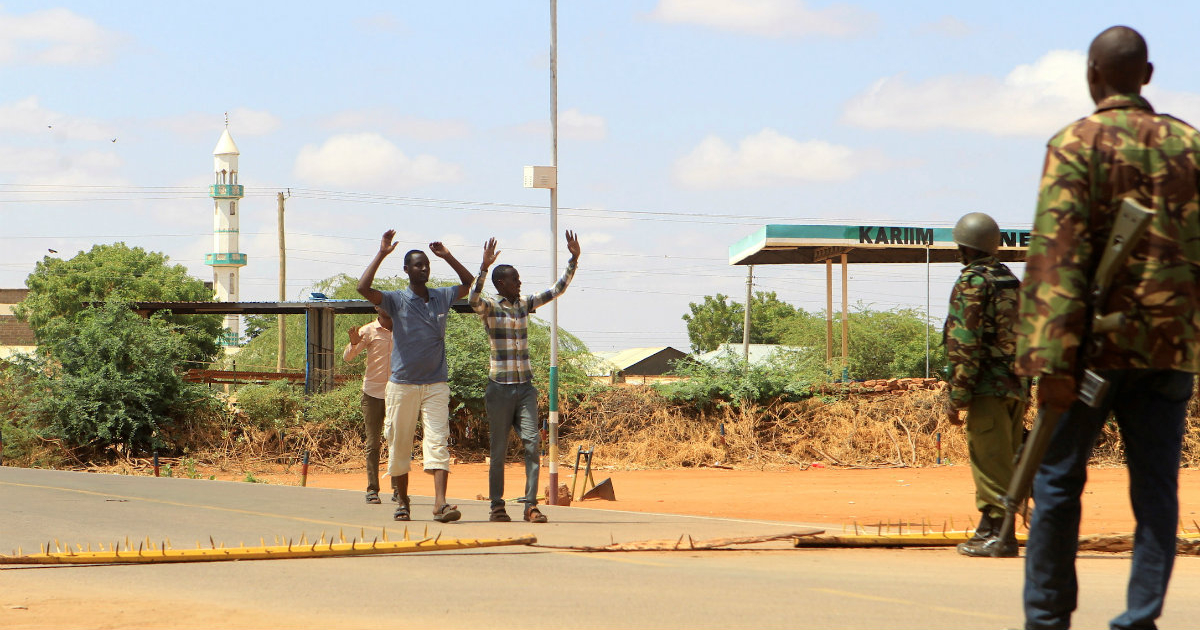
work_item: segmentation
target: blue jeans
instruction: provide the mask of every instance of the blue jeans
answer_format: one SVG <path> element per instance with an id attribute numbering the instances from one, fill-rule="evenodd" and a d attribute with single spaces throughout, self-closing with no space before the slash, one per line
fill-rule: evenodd
<path id="1" fill-rule="evenodd" d="M 489 426 L 490 457 L 489 478 L 489 492 L 492 509 L 503 507 L 504 472 L 509 432 L 515 428 L 523 446 L 526 472 L 525 499 L 527 507 L 537 505 L 537 490 L 540 467 L 539 453 L 540 445 L 540 435 L 538 423 L 538 393 L 532 383 L 502 384 L 489 380 L 486 388 L 485 403 Z"/>
<path id="2" fill-rule="evenodd" d="M 1111 382 L 1108 396 L 1098 409 L 1077 402 L 1061 417 L 1033 483 L 1033 496 L 1035 505 L 1026 548 L 1024 603 L 1027 629 L 1068 628 L 1077 603 L 1078 586 L 1075 568 L 1081 509 L 1080 499 L 1087 474 L 1087 463 L 1100 432 L 1110 413 L 1114 414 L 1123 441 L 1130 478 L 1130 498 L 1136 522 L 1132 567 L 1127 589 L 1127 610 L 1110 622 L 1112 628 L 1156 628 L 1154 621 L 1160 614 L 1175 558 L 1178 515 L 1178 474 L 1186 409 L 1193 387 L 1193 374 L 1172 370 L 1113 370 L 1101 374 Z"/>

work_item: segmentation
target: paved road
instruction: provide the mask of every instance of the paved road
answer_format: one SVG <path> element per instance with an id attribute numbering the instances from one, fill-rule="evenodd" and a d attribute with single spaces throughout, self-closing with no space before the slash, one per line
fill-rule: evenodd
<path id="1" fill-rule="evenodd" d="M 948 549 L 904 550 L 805 550 L 770 542 L 738 550 L 695 552 L 579 553 L 536 547 L 507 547 L 464 551 L 350 558 L 127 566 L 0 567 L 0 627 L 325 627 L 614 627 L 985 628 L 1019 627 L 1022 560 L 968 559 Z M 342 531 L 349 535 L 396 532 L 389 505 L 365 506 L 359 492 L 197 480 L 114 476 L 0 467 L 0 554 L 20 546 L 27 551 L 50 539 L 83 543 L 130 539 L 171 540 L 177 549 L 210 539 L 229 545 Z M 495 538 L 534 532 L 542 545 L 574 546 L 691 536 L 697 539 L 790 532 L 805 525 L 547 507 L 548 525 L 488 523 L 485 502 L 459 500 L 465 520 L 445 526 L 431 521 L 428 497 L 414 497 L 415 528 L 454 537 Z M 1128 556 L 1092 555 L 1079 562 L 1082 597 L 1076 627 L 1104 627 L 1123 602 Z M 1161 628 L 1193 627 L 1200 616 L 1200 558 L 1180 558 Z"/>

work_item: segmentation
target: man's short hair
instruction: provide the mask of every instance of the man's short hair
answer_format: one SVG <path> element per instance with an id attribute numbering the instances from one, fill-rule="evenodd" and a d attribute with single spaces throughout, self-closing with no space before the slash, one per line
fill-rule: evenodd
<path id="1" fill-rule="evenodd" d="M 494 267 L 492 274 L 492 281 L 494 285 L 499 278 L 505 277 L 516 271 L 512 265 L 504 264 Z"/>
<path id="2" fill-rule="evenodd" d="M 423 251 L 419 249 L 413 249 L 406 252 L 403 261 L 404 266 L 408 266 L 410 263 L 413 256 L 417 254 L 425 255 Z"/>

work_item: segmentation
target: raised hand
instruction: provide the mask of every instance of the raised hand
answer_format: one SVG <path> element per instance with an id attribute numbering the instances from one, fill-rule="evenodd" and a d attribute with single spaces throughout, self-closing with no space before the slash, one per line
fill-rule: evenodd
<path id="1" fill-rule="evenodd" d="M 577 261 L 581 251 L 577 235 L 573 232 L 567 229 L 566 233 L 567 245 L 568 250 L 571 254 L 571 258 Z"/>
<path id="2" fill-rule="evenodd" d="M 437 256 L 444 259 L 451 255 L 449 251 L 440 241 L 436 241 L 429 244 L 430 251 Z"/>
<path id="3" fill-rule="evenodd" d="M 500 252 L 496 250 L 497 243 L 495 238 L 491 238 L 485 242 L 481 267 L 481 271 L 488 269 L 496 261 L 499 256 Z"/>
<path id="4" fill-rule="evenodd" d="M 348 329 L 349 337 L 351 344 L 358 344 L 362 338 L 360 332 L 360 327 L 353 326 Z"/>
<path id="5" fill-rule="evenodd" d="M 397 241 L 393 240 L 395 236 L 395 229 L 389 229 L 384 233 L 382 237 L 379 251 L 384 255 L 387 255 L 393 252 L 397 246 Z"/>

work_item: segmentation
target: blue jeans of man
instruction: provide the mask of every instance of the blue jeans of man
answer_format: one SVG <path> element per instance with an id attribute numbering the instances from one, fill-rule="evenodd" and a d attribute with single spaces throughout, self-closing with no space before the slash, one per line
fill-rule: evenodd
<path id="1" fill-rule="evenodd" d="M 489 474 L 489 496 L 492 509 L 504 506 L 504 469 L 510 430 L 515 429 L 523 447 L 526 477 L 525 492 L 525 506 L 537 505 L 537 490 L 540 467 L 539 455 L 540 437 L 538 418 L 538 390 L 530 383 L 502 384 L 489 380 L 484 397 L 489 426 L 490 459 Z"/>
<path id="2" fill-rule="evenodd" d="M 1110 381 L 1109 394 L 1097 409 L 1077 401 L 1059 421 L 1033 483 L 1034 508 L 1026 549 L 1024 604 L 1027 629 L 1068 628 L 1077 603 L 1078 584 L 1075 568 L 1081 509 L 1081 495 L 1087 476 L 1087 463 L 1102 427 L 1112 412 L 1120 431 L 1130 478 L 1130 497 L 1136 523 L 1132 564 L 1127 590 L 1127 610 L 1110 622 L 1112 628 L 1155 628 L 1155 620 L 1160 614 L 1175 558 L 1178 515 L 1178 474 L 1186 409 L 1193 387 L 1193 375 L 1178 370 L 1110 370 L 1101 374 Z"/>

